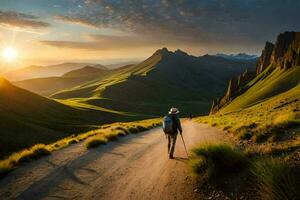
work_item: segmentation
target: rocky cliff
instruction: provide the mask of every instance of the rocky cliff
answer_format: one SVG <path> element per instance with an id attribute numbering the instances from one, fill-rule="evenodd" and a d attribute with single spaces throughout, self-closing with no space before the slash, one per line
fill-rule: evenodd
<path id="1" fill-rule="evenodd" d="M 226 92 L 224 96 L 220 98 L 214 99 L 213 102 L 210 113 L 213 114 L 215 113 L 221 108 L 236 97 L 237 96 L 245 91 L 246 87 L 245 89 L 246 84 L 252 80 L 256 75 L 256 73 L 254 72 L 245 71 L 245 72 L 237 77 L 230 79 Z"/>
<path id="2" fill-rule="evenodd" d="M 271 60 L 271 56 L 274 48 L 274 44 L 270 43 L 271 42 L 266 42 L 265 46 L 260 57 L 256 66 L 256 74 L 259 74 L 265 70 L 270 64 Z"/>
<path id="3" fill-rule="evenodd" d="M 249 72 L 247 71 L 238 77 L 230 79 L 225 95 L 223 97 L 215 99 L 212 104 L 211 110 L 211 114 L 215 113 L 220 109 L 249 88 L 244 87 L 253 79 L 258 75 L 263 72 L 268 68 L 272 70 L 278 68 L 282 70 L 287 70 L 292 67 L 300 66 L 300 32 L 284 32 L 277 37 L 275 44 L 269 43 L 271 42 L 266 42 L 265 46 L 259 59 L 256 66 L 256 72 Z"/>

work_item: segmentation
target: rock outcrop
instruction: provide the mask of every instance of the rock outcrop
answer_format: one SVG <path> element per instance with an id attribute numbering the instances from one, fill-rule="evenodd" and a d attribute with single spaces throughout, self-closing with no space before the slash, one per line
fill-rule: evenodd
<path id="1" fill-rule="evenodd" d="M 229 82 L 226 93 L 223 97 L 214 100 L 211 108 L 211 114 L 215 113 L 243 92 L 249 88 L 245 87 L 248 83 L 258 75 L 263 72 L 268 68 L 273 69 L 279 68 L 282 70 L 287 70 L 291 68 L 296 66 L 300 66 L 300 32 L 284 32 L 278 36 L 275 44 L 267 42 L 257 63 L 256 68 L 256 72 L 250 72 L 246 71 L 245 73 L 241 75 L 237 78 L 232 78 Z"/>
<path id="2" fill-rule="evenodd" d="M 215 113 L 221 108 L 236 97 L 237 96 L 245 91 L 245 87 L 256 75 L 256 73 L 254 72 L 245 71 L 245 72 L 237 77 L 230 79 L 229 83 L 228 84 L 227 90 L 224 96 L 220 98 L 214 99 L 213 102 L 211 109 L 210 114 L 214 114 Z"/>
<path id="3" fill-rule="evenodd" d="M 270 43 L 271 42 L 266 42 L 265 46 L 260 57 L 256 66 L 256 74 L 260 74 L 262 72 L 270 65 L 271 61 L 271 56 L 274 48 L 274 44 Z"/>

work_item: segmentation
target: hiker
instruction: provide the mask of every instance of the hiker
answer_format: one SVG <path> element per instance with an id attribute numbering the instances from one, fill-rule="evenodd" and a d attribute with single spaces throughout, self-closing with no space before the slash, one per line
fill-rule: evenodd
<path id="1" fill-rule="evenodd" d="M 179 110 L 176 108 L 172 107 L 168 113 L 167 117 L 166 115 L 163 122 L 163 129 L 165 133 L 168 140 L 168 149 L 169 159 L 173 159 L 174 158 L 173 156 L 175 148 L 176 141 L 178 132 L 178 130 L 181 135 L 183 131 L 182 130 L 181 123 L 179 117 L 178 118 Z"/>

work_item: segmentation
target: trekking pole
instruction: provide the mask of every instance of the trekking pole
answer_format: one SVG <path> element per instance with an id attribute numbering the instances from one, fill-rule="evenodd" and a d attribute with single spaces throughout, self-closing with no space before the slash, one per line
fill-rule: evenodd
<path id="1" fill-rule="evenodd" d="M 180 134 L 183 142 L 184 146 L 187 156 L 188 157 L 189 157 L 187 149 L 185 143 L 184 139 L 182 135 L 183 134 Z"/>

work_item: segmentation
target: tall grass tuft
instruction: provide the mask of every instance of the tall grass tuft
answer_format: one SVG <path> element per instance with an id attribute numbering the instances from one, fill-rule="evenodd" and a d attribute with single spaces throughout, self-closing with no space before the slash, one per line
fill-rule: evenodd
<path id="1" fill-rule="evenodd" d="M 195 173 L 201 173 L 206 172 L 210 180 L 214 180 L 218 177 L 223 177 L 229 174 L 233 174 L 238 173 L 249 166 L 249 162 L 248 158 L 245 154 L 234 149 L 230 146 L 226 144 L 206 144 L 198 147 L 193 150 L 195 155 L 191 162 L 192 167 Z"/>
<path id="2" fill-rule="evenodd" d="M 296 113 L 291 111 L 288 112 L 280 115 L 279 115 L 275 118 L 274 119 L 272 123 L 273 123 L 273 126 L 280 128 L 289 128 L 298 125 L 299 123 L 298 117 Z"/>
<path id="3" fill-rule="evenodd" d="M 253 166 L 252 172 L 258 180 L 258 187 L 259 193 L 262 199 L 269 200 L 291 200 L 295 199 L 295 200 L 300 198 L 300 174 L 299 167 L 289 165 L 289 164 L 282 161 L 274 159 L 262 161 L 256 162 Z"/>
<path id="4" fill-rule="evenodd" d="M 89 149 L 92 148 L 94 148 L 107 143 L 108 141 L 108 139 L 102 136 L 96 136 L 88 138 L 85 142 L 85 147 Z"/>

